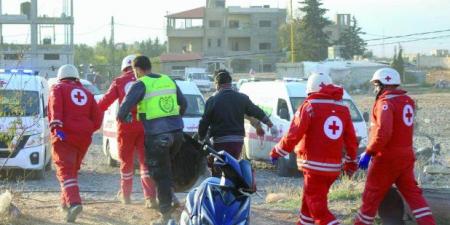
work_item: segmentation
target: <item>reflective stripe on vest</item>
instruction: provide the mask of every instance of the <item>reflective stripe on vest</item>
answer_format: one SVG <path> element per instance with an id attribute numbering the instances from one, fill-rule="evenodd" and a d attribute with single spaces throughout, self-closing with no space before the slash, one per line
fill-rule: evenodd
<path id="1" fill-rule="evenodd" d="M 166 75 L 160 75 L 161 77 L 157 78 L 153 78 L 148 76 L 144 76 L 138 79 L 144 83 L 146 90 L 143 100 L 139 102 L 138 107 L 138 115 L 145 114 L 145 119 L 149 120 L 172 116 L 176 116 L 179 115 L 179 106 L 177 102 L 177 97 L 176 84 L 171 78 Z M 137 119 L 141 119 L 139 115 Z"/>

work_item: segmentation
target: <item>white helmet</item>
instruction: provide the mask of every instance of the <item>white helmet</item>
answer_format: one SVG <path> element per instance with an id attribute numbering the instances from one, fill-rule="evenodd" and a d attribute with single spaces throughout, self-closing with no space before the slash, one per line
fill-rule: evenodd
<path id="1" fill-rule="evenodd" d="M 59 81 L 60 80 L 66 78 L 75 78 L 80 79 L 78 70 L 74 65 L 70 64 L 67 64 L 62 66 L 58 69 L 57 77 Z"/>
<path id="2" fill-rule="evenodd" d="M 400 85 L 401 83 L 400 75 L 395 69 L 389 68 L 384 68 L 377 70 L 374 74 L 370 82 L 379 81 L 381 84 L 386 85 Z"/>
<path id="3" fill-rule="evenodd" d="M 133 61 L 136 57 L 136 55 L 132 54 L 134 55 L 129 55 L 127 56 L 122 60 L 121 71 L 123 71 L 128 67 L 132 66 L 132 63 Z"/>
<path id="4" fill-rule="evenodd" d="M 321 86 L 332 84 L 332 80 L 331 79 L 326 73 L 319 73 L 313 72 L 308 79 L 306 89 L 306 94 L 309 94 L 313 92 L 318 92 L 323 87 Z"/>

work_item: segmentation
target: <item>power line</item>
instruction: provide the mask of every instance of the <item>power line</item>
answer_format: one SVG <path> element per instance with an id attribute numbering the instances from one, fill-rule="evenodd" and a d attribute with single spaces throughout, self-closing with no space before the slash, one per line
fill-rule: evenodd
<path id="1" fill-rule="evenodd" d="M 450 38 L 450 35 L 443 35 L 441 36 L 429 37 L 425 38 L 421 38 L 410 40 L 401 41 L 385 43 L 379 44 L 375 44 L 367 45 L 367 47 L 379 46 L 383 45 L 387 45 L 403 43 L 418 42 L 416 41 L 432 40 L 437 39 Z"/>
<path id="2" fill-rule="evenodd" d="M 439 30 L 427 32 L 415 33 L 404 35 L 388 36 L 380 38 L 370 39 L 364 41 L 375 41 L 391 39 L 403 38 L 404 37 L 418 36 L 430 34 L 434 34 L 438 33 L 449 32 L 450 30 L 450 29 L 447 29 L 443 30 Z M 369 34 L 372 35 L 374 34 Z"/>
<path id="3" fill-rule="evenodd" d="M 97 32 L 104 28 L 108 25 L 110 24 L 104 24 L 100 26 L 93 29 L 92 30 L 80 33 L 75 33 L 75 35 L 79 36 L 92 34 Z"/>
<path id="4" fill-rule="evenodd" d="M 134 25 L 126 24 L 116 23 L 116 25 L 124 27 L 135 28 L 141 29 L 154 30 L 167 30 L 164 28 L 158 28 L 152 27 L 142 26 Z"/>

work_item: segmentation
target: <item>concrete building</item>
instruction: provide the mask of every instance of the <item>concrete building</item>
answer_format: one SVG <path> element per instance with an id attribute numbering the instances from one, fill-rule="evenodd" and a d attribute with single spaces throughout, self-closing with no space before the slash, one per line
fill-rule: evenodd
<path id="1" fill-rule="evenodd" d="M 190 66 L 197 66 L 208 67 L 210 71 L 224 66 L 230 68 L 235 72 L 248 72 L 252 70 L 259 72 L 271 72 L 275 70 L 275 64 L 284 56 L 281 52 L 278 42 L 278 29 L 286 20 L 286 9 L 271 8 L 267 6 L 245 8 L 237 7 L 226 7 L 225 0 L 206 0 L 206 6 L 174 14 L 167 15 L 168 53 L 160 57 L 164 72 L 169 73 L 173 70 L 178 70 Z"/>
<path id="2" fill-rule="evenodd" d="M 11 69 L 16 68 L 31 69 L 39 71 L 42 76 L 51 77 L 55 76 L 59 66 L 69 63 L 73 63 L 74 44 L 73 31 L 74 20 L 73 15 L 73 0 L 62 0 L 55 2 L 49 2 L 45 0 L 26 0 L 8 1 L 7 5 L 5 0 L 0 0 L 0 68 Z"/>
<path id="3" fill-rule="evenodd" d="M 432 52 L 436 54 L 431 55 L 411 54 L 405 54 L 404 57 L 406 61 L 415 65 L 416 65 L 417 69 L 450 69 L 450 55 L 449 55 L 444 51 L 440 52 Z"/>

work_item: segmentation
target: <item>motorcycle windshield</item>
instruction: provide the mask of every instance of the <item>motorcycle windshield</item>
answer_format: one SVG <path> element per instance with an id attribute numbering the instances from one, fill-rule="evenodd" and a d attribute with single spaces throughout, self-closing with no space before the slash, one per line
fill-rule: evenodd
<path id="1" fill-rule="evenodd" d="M 207 191 L 206 198 L 202 207 L 203 214 L 202 212 L 201 224 L 222 225 L 230 225 L 239 224 L 248 219 L 250 208 L 250 198 L 246 196 L 238 196 L 234 195 L 231 191 L 226 188 L 215 186 L 210 186 Z"/>

